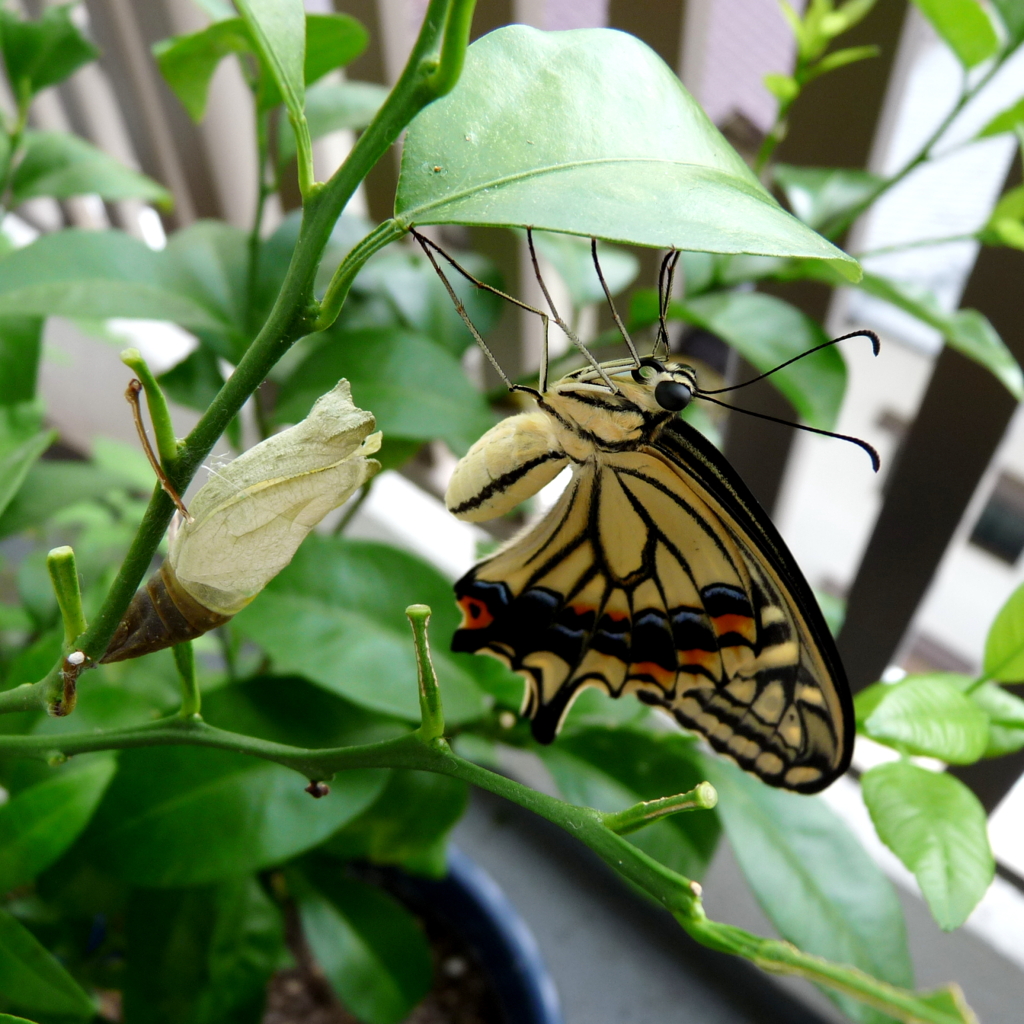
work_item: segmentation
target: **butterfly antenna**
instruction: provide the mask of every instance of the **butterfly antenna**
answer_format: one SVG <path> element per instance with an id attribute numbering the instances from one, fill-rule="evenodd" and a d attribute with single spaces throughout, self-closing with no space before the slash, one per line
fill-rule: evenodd
<path id="1" fill-rule="evenodd" d="M 659 296 L 659 328 L 654 347 L 655 354 L 659 346 L 663 344 L 666 357 L 670 351 L 667 326 L 667 316 L 673 287 L 675 270 L 681 254 L 678 250 L 672 250 L 663 258 L 659 272 L 658 290 Z"/>
<path id="2" fill-rule="evenodd" d="M 457 312 L 476 342 L 510 391 L 526 391 L 534 394 L 533 389 L 514 384 L 505 372 L 471 320 L 464 305 L 455 292 L 451 284 L 432 254 L 437 252 L 461 275 L 477 288 L 495 295 L 541 318 L 544 328 L 544 346 L 545 358 L 540 381 L 540 393 L 547 391 L 547 369 L 546 360 L 549 317 L 545 312 L 519 300 L 497 288 L 479 280 L 463 267 L 439 245 L 414 229 L 409 230 L 420 245 L 444 286 Z"/>
<path id="3" fill-rule="evenodd" d="M 597 250 L 597 238 L 591 238 L 591 253 L 596 272 L 605 295 L 613 318 L 634 361 L 635 366 L 640 367 L 640 359 L 637 349 L 617 311 L 600 265 Z"/>
<path id="4" fill-rule="evenodd" d="M 727 409 L 794 428 L 849 442 L 863 449 L 868 455 L 871 461 L 873 470 L 877 473 L 880 467 L 880 460 L 877 450 L 864 440 L 855 437 L 817 428 L 734 406 L 710 397 L 708 392 L 696 392 L 695 397 L 700 398 Z"/>
<path id="5" fill-rule="evenodd" d="M 562 319 L 555 306 L 540 271 L 539 262 L 533 241 L 532 228 L 527 228 L 527 234 L 528 246 L 535 275 L 555 322 L 588 361 L 613 393 L 619 393 L 619 389 L 611 380 L 604 369 L 567 323 Z"/>
<path id="6" fill-rule="evenodd" d="M 874 331 L 862 329 L 831 340 L 814 347 L 782 363 L 768 371 L 744 382 L 726 387 L 709 391 L 701 391 L 702 395 L 720 394 L 742 388 L 768 377 L 780 370 L 818 351 L 848 339 L 856 337 L 866 337 L 871 340 L 874 356 L 878 355 L 880 351 L 880 342 L 878 336 Z"/>

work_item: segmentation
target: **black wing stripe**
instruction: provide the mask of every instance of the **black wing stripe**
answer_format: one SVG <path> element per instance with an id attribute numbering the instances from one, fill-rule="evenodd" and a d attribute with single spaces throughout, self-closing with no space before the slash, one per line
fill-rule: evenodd
<path id="1" fill-rule="evenodd" d="M 463 502 L 454 508 L 448 509 L 456 516 L 477 508 L 493 496 L 502 493 L 537 467 L 553 460 L 565 460 L 565 453 L 553 450 L 526 462 L 497 478 L 480 490 L 477 494 Z"/>

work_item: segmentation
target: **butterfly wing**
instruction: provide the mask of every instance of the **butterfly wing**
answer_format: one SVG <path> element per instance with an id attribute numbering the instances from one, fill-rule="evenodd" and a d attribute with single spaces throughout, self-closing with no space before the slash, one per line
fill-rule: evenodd
<path id="1" fill-rule="evenodd" d="M 574 468 L 573 479 L 557 504 L 538 525 L 466 575 L 455 587 L 465 620 L 453 640 L 453 649 L 494 654 L 528 679 L 525 706 L 537 740 L 550 743 L 575 696 L 586 686 L 599 686 L 614 697 L 633 692 L 644 702 L 667 709 L 685 726 L 770 784 L 803 792 L 820 791 L 848 767 L 853 737 L 853 707 L 836 649 L 808 585 L 770 520 L 723 457 L 696 431 L 677 419 L 648 447 L 602 456 Z"/>

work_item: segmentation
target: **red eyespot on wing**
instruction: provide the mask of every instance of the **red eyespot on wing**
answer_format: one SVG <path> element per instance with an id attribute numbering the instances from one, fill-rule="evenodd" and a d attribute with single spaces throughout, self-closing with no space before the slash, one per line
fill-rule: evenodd
<path id="1" fill-rule="evenodd" d="M 458 600 L 458 604 L 463 613 L 463 620 L 460 626 L 461 629 L 485 629 L 493 623 L 494 617 L 484 602 L 467 594 Z"/>

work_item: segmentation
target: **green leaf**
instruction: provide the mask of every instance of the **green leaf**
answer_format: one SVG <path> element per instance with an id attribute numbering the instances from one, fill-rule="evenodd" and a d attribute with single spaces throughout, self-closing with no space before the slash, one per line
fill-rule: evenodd
<path id="1" fill-rule="evenodd" d="M 56 860 L 86 826 L 115 772 L 116 762 L 113 755 L 108 754 L 88 759 L 16 794 L 0 808 L 0 894 L 29 881 Z"/>
<path id="2" fill-rule="evenodd" d="M 173 257 L 149 249 L 143 243 L 122 232 L 71 229 L 41 236 L 38 240 L 0 260 L 0 315 L 19 314 L 96 318 L 127 317 L 170 320 L 193 330 L 223 330 L 224 324 L 189 296 L 175 291 L 174 267 L 167 268 Z"/>
<path id="3" fill-rule="evenodd" d="M 983 756 L 987 758 L 1002 756 L 1024 748 L 1024 701 L 993 683 L 986 682 L 978 686 L 975 679 L 968 676 L 950 675 L 946 677 L 989 716 L 989 741 Z"/>
<path id="4" fill-rule="evenodd" d="M 369 34 L 364 26 L 355 18 L 345 14 L 311 14 L 306 16 L 304 80 L 306 85 L 317 82 L 324 75 L 337 68 L 346 66 L 363 53 L 369 41 Z M 361 90 L 365 98 L 373 94 L 386 96 L 388 90 L 365 83 L 343 83 L 357 87 L 349 94 L 355 97 Z M 306 101 L 306 114 L 309 118 L 309 96 L 307 92 Z"/>
<path id="5" fill-rule="evenodd" d="M 790 103 L 799 96 L 801 89 L 800 85 L 795 78 L 789 75 L 770 73 L 763 76 L 763 83 L 770 93 L 782 103 Z"/>
<path id="6" fill-rule="evenodd" d="M 297 896 L 304 934 L 317 961 L 340 999 L 364 1024 L 398 1024 L 430 989 L 433 971 L 430 948 L 417 921 L 393 899 L 370 885 L 343 877 L 338 867 L 318 862 L 306 869 L 315 887 L 303 885 Z"/>
<path id="7" fill-rule="evenodd" d="M 338 83 L 323 83 L 307 89 L 305 111 L 311 138 L 314 140 L 336 131 L 366 128 L 388 95 L 388 88 L 374 84 L 356 81 Z M 278 125 L 278 141 L 277 146 L 278 162 L 282 167 L 295 157 L 295 137 L 290 125 L 284 118 Z"/>
<path id="8" fill-rule="evenodd" d="M 0 1010 L 16 1010 L 37 1014 L 65 1015 L 78 1019 L 92 1019 L 95 1009 L 94 1003 L 49 951 L 21 924 L 5 910 L 0 909 Z"/>
<path id="9" fill-rule="evenodd" d="M 36 21 L 24 21 L 10 10 L 0 8 L 0 45 L 9 81 L 16 98 L 28 97 L 51 85 L 61 82 L 81 66 L 95 59 L 100 53 L 81 33 L 71 19 L 72 3 L 46 7 L 41 18 Z"/>
<path id="10" fill-rule="evenodd" d="M 1024 372 L 986 317 L 975 309 L 962 309 L 950 314 L 942 310 L 931 293 L 912 285 L 898 282 L 866 272 L 857 287 L 900 308 L 941 332 L 949 345 L 989 370 L 1018 401 L 1024 400 Z"/>
<path id="11" fill-rule="evenodd" d="M 978 133 L 975 137 L 979 139 L 1013 131 L 1020 125 L 1024 125 L 1024 97 L 992 118 Z"/>
<path id="12" fill-rule="evenodd" d="M 1000 682 L 1016 682 L 1024 679 L 1024 584 L 1011 594 L 992 622 L 986 639 L 983 666 L 983 670 L 986 676 Z"/>
<path id="13" fill-rule="evenodd" d="M 604 303 L 606 298 L 593 263 L 590 242 L 575 236 L 535 231 L 534 239 L 537 252 L 551 262 L 568 290 L 575 309 L 594 303 Z M 619 248 L 601 243 L 598 247 L 598 256 L 604 278 L 612 295 L 617 295 L 635 280 L 639 271 L 639 261 L 633 254 Z"/>
<path id="14" fill-rule="evenodd" d="M 199 122 L 204 116 L 210 82 L 220 61 L 229 54 L 253 52 L 251 38 L 241 18 L 230 18 L 214 22 L 204 30 L 188 35 L 175 37 L 156 44 L 153 50 L 161 74 L 193 120 Z"/>
<path id="15" fill-rule="evenodd" d="M 957 779 L 945 773 L 930 772 L 902 760 L 872 768 L 861 777 L 863 796 L 879 837 L 914 874 L 937 923 L 947 931 L 961 926 L 991 884 L 995 867 L 988 841 L 986 813 L 976 797 Z"/>
<path id="16" fill-rule="evenodd" d="M 383 792 L 373 805 L 332 837 L 326 849 L 345 860 L 366 859 L 373 863 L 402 865 L 406 870 L 440 877 L 446 873 L 447 836 L 464 812 L 468 798 L 468 788 L 463 782 L 433 773 L 394 769 Z"/>
<path id="17" fill-rule="evenodd" d="M 804 72 L 802 83 L 806 84 L 823 75 L 853 63 L 878 56 L 881 51 L 877 45 L 866 45 L 838 50 L 828 54 Z"/>
<path id="18" fill-rule="evenodd" d="M 892 985 L 913 988 L 913 975 L 901 906 L 891 885 L 844 824 L 820 798 L 800 796 L 768 787 L 721 759 L 705 757 L 706 775 L 719 792 L 718 812 L 735 855 L 762 908 L 785 939 L 807 952 L 860 968 Z M 888 1019 L 848 998 L 828 993 L 854 1020 L 879 1024 Z"/>
<path id="19" fill-rule="evenodd" d="M 309 535 L 292 561 L 234 621 L 235 628 L 265 649 L 279 672 L 295 672 L 363 707 L 418 723 L 420 717 L 416 670 L 411 634 L 404 611 L 411 603 L 427 603 L 433 610 L 430 632 L 434 663 L 440 683 L 446 720 L 455 723 L 479 717 L 484 707 L 484 698 L 475 681 L 478 657 L 448 653 L 450 641 L 459 620 L 449 582 L 435 569 L 414 556 L 380 544 Z"/>
<path id="20" fill-rule="evenodd" d="M 257 52 L 267 67 L 292 118 L 299 119 L 303 115 L 305 84 L 306 17 L 302 0 L 236 0 L 236 5 L 250 33 Z"/>
<path id="21" fill-rule="evenodd" d="M 940 673 L 926 675 L 909 676 L 900 682 L 887 687 L 882 699 L 864 722 L 864 733 L 871 738 L 911 754 L 931 756 L 952 764 L 971 764 L 982 757 L 989 743 L 988 715 Z"/>
<path id="22" fill-rule="evenodd" d="M 0 1024 L 35 1024 L 33 1022 L 21 1017 L 12 1016 L 8 1014 L 0 1013 Z"/>
<path id="23" fill-rule="evenodd" d="M 184 890 L 133 890 L 128 901 L 126 938 L 127 960 L 124 984 L 125 1019 L 150 1024 L 241 1024 L 261 1018 L 267 982 L 285 956 L 281 914 L 253 877 L 241 877 L 212 888 Z"/>
<path id="24" fill-rule="evenodd" d="M 989 16 L 976 0 L 913 0 L 941 37 L 953 51 L 956 57 L 965 68 L 972 68 L 995 54 L 999 46 L 999 41 Z"/>
<path id="25" fill-rule="evenodd" d="M 26 134 L 26 152 L 14 172 L 11 183 L 11 206 L 16 207 L 30 198 L 45 196 L 63 199 L 85 194 L 95 194 L 108 201 L 139 198 L 169 208 L 173 205 L 173 197 L 165 188 L 149 177 L 126 167 L 115 159 L 77 136 L 61 132 L 31 132 Z"/>
<path id="26" fill-rule="evenodd" d="M 37 526 L 42 526 L 58 512 L 68 506 L 102 497 L 124 486 L 123 478 L 85 462 L 41 461 L 31 466 L 19 491 L 0 518 L 0 538 Z"/>
<path id="27" fill-rule="evenodd" d="M 1015 46 L 1024 40 L 1024 8 L 1018 0 L 992 0 L 994 6 L 1007 31 L 1010 46 Z"/>
<path id="28" fill-rule="evenodd" d="M 705 779 L 703 764 L 692 739 L 677 734 L 656 735 L 629 728 L 593 728 L 575 731 L 540 752 L 566 800 L 607 812 L 620 811 L 641 801 L 689 791 Z M 702 879 L 715 850 L 722 827 L 714 811 L 695 811 L 677 814 L 628 835 L 628 840 L 663 864 L 691 878 Z"/>
<path id="29" fill-rule="evenodd" d="M 395 210 L 402 226 L 448 223 L 530 227 L 634 244 L 711 252 L 798 256 L 829 261 L 851 281 L 858 277 L 857 263 L 782 210 L 714 127 L 665 64 L 636 37 L 602 28 L 550 34 L 515 24 L 487 34 L 469 48 L 460 82 L 449 95 L 431 104 L 412 122 L 407 133 Z"/>
<path id="30" fill-rule="evenodd" d="M 377 425 L 387 436 L 413 440 L 443 439 L 456 455 L 462 455 L 495 421 L 482 395 L 472 386 L 455 356 L 422 335 L 399 329 L 374 329 L 347 331 L 343 329 L 326 332 L 320 345 L 303 361 L 281 387 L 275 416 L 278 422 L 297 422 L 306 415 L 316 399 L 343 378 L 350 380 L 355 403 L 374 412 Z"/>
<path id="31" fill-rule="evenodd" d="M 4 513 L 25 481 L 28 474 L 34 463 L 53 442 L 57 435 L 55 431 L 42 431 L 23 440 L 16 435 L 0 433 L 0 516 Z"/>
<path id="32" fill-rule="evenodd" d="M 879 176 L 863 170 L 806 167 L 778 164 L 773 169 L 774 181 L 782 190 L 793 213 L 812 228 L 821 229 L 831 221 L 854 209 L 873 196 L 885 181 Z"/>
<path id="33" fill-rule="evenodd" d="M 38 317 L 11 316 L 0 318 L 0 405 L 7 406 L 30 402 L 35 398 L 41 343 L 43 320 Z"/>
<path id="34" fill-rule="evenodd" d="M 89 857 L 134 885 L 162 887 L 207 883 L 277 864 L 316 845 L 368 806 L 384 786 L 387 773 L 373 769 L 345 771 L 332 783 L 330 796 L 314 802 L 305 791 L 302 777 L 288 769 L 244 755 L 213 749 L 170 747 L 138 749 L 121 753 L 120 768 L 83 839 Z"/>
<path id="35" fill-rule="evenodd" d="M 763 373 L 789 359 L 829 340 L 820 326 L 795 307 L 776 297 L 757 292 L 725 291 L 689 299 L 684 305 L 673 303 L 671 311 L 721 337 Z M 835 346 L 813 354 L 774 374 L 770 379 L 790 401 L 801 417 L 812 426 L 825 429 L 834 428 L 846 386 L 846 366 L 841 354 Z"/>

